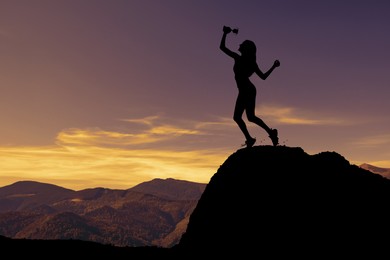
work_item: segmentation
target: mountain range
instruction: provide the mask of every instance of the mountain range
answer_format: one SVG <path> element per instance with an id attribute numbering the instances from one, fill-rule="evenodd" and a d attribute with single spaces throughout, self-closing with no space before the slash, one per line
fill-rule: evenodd
<path id="1" fill-rule="evenodd" d="M 48 248 L 52 249 L 67 258 L 78 256 L 93 258 L 97 257 L 149 259 L 159 258 L 182 259 L 193 259 L 213 257 L 237 257 L 241 259 L 261 258 L 268 259 L 302 258 L 307 259 L 340 258 L 387 259 L 390 255 L 388 251 L 390 228 L 390 211 L 388 205 L 390 194 L 390 180 L 381 175 L 349 163 L 344 157 L 336 152 L 327 151 L 312 155 L 307 154 L 301 147 L 273 146 L 254 146 L 250 149 L 242 148 L 231 154 L 212 177 L 207 185 L 201 185 L 199 200 L 192 200 L 194 208 L 188 211 L 189 221 L 178 242 L 169 247 L 151 246 L 127 246 L 121 247 L 83 240 L 61 239 L 54 240 L 36 239 L 12 239 L 0 236 L 3 254 L 11 253 L 15 257 L 39 257 L 52 256 Z M 116 214 L 112 214 L 103 207 L 96 209 L 92 203 L 90 214 L 111 219 L 111 227 L 115 227 Z M 84 197 L 73 197 L 77 202 L 72 202 L 69 198 L 61 201 L 59 205 L 70 204 L 74 205 L 90 198 L 95 198 L 96 192 L 87 190 Z M 159 190 L 158 194 L 168 200 L 172 194 L 168 189 Z M 71 214 L 88 219 L 85 213 L 72 213 L 68 211 L 61 214 Z M 41 210 L 57 209 L 57 202 L 45 207 Z M 127 191 L 122 191 L 115 198 L 126 197 Z M 140 198 L 148 197 L 152 201 L 150 194 L 140 193 Z M 29 191 L 24 197 L 33 197 L 34 191 Z M 145 208 L 137 207 L 137 213 L 144 213 Z M 74 217 L 74 226 L 83 220 Z M 142 190 L 151 189 L 153 185 L 146 184 Z M 90 233 L 99 234 L 98 230 L 91 228 Z M 23 197 L 19 192 L 12 199 Z M 162 219 L 153 219 L 155 226 Z M 115 207 L 122 208 L 123 204 L 119 202 Z M 70 228 L 63 227 L 63 233 Z M 128 218 L 128 222 L 132 223 L 133 219 Z M 104 194 L 104 190 L 96 193 Z M 82 208 L 74 207 L 83 212 Z"/>
<path id="2" fill-rule="evenodd" d="M 151 246 L 170 247 L 176 244 L 185 230 L 191 213 L 195 207 L 206 185 L 201 183 L 170 179 L 155 179 L 126 190 L 118 190 L 102 188 L 93 188 L 76 191 L 50 184 L 30 181 L 21 181 L 0 188 L 0 235 L 11 238 L 36 239 L 75 239 L 119 246 Z"/>

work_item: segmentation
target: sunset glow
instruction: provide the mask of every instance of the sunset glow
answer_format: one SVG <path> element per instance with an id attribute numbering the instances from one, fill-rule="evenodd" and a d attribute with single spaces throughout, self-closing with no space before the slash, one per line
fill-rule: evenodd
<path id="1" fill-rule="evenodd" d="M 53 146 L 49 147 L 2 147 L 0 151 L 2 159 L 1 165 L 2 173 L 1 186 L 21 180 L 33 180 L 55 184 L 76 189 L 81 189 L 91 187 L 106 187 L 126 189 L 144 181 L 150 180 L 154 178 L 174 178 L 194 181 L 203 183 L 207 183 L 212 175 L 217 169 L 216 162 L 222 162 L 227 155 L 217 151 L 194 151 L 142 150 L 89 146 Z"/>
<path id="2" fill-rule="evenodd" d="M 252 39 L 257 45 L 257 60 L 261 69 L 267 70 L 277 58 L 282 64 L 265 81 L 253 76 L 257 91 L 256 114 L 271 127 L 278 129 L 281 146 L 301 147 L 309 154 L 335 150 L 353 164 L 369 163 L 379 167 L 390 168 L 390 73 L 390 36 L 388 32 L 390 5 L 388 1 L 247 1 L 229 1 L 225 3 L 210 1 L 75 1 L 69 0 L 49 1 L 5 0 L 0 2 L 0 187 L 22 180 L 30 180 L 50 183 L 77 190 L 85 188 L 100 187 L 125 189 L 154 178 L 172 178 L 207 183 L 223 162 L 246 141 L 233 119 L 233 110 L 237 92 L 232 69 L 233 63 L 218 49 L 223 25 L 239 28 L 239 33 L 228 36 L 226 44 L 235 51 L 243 40 Z M 264 129 L 248 123 L 248 129 L 257 140 L 255 145 L 272 145 Z"/>

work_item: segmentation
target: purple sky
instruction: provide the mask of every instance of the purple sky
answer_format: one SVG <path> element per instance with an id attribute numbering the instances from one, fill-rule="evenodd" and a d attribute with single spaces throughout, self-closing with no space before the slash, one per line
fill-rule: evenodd
<path id="1" fill-rule="evenodd" d="M 227 47 L 235 51 L 243 40 L 250 39 L 257 44 L 257 60 L 261 69 L 266 71 L 278 58 L 281 64 L 265 82 L 254 75 L 252 79 L 257 88 L 257 113 L 270 127 L 279 129 L 280 144 L 295 147 L 301 147 L 310 154 L 326 151 L 337 151 L 353 164 L 367 163 L 390 168 L 390 32 L 390 1 L 299 1 L 137 1 L 59 0 L 55 1 L 31 0 L 0 0 L 0 157 L 0 186 L 19 180 L 26 179 L 49 182 L 76 189 L 94 186 L 123 188 L 157 177 L 170 177 L 202 182 L 207 182 L 226 158 L 244 143 L 244 137 L 232 120 L 232 116 L 237 90 L 232 72 L 233 60 L 218 50 L 224 24 L 239 29 L 238 35 L 230 34 L 227 39 Z M 264 130 L 248 123 L 250 132 L 258 139 L 256 145 L 271 145 Z"/>

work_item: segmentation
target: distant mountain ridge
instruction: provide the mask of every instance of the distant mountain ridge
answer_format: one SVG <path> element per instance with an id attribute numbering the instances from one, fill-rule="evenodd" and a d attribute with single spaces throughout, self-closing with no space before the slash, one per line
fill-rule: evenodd
<path id="1" fill-rule="evenodd" d="M 198 200 L 206 185 L 194 185 L 194 182 L 187 181 L 183 180 L 176 180 L 172 178 L 167 178 L 163 185 L 161 185 L 161 179 L 156 179 L 138 184 L 130 190 L 139 192 L 153 195 L 163 198 L 167 199 L 180 200 L 180 199 L 187 200 L 193 199 Z"/>
<path id="2" fill-rule="evenodd" d="M 70 196 L 74 191 L 69 189 L 54 185 L 50 184 L 31 181 L 20 181 L 0 188 L 0 212 L 11 211 L 15 210 L 16 211 L 25 209 L 32 208 L 39 205 L 45 205 L 50 204 L 56 201 L 61 200 Z"/>
<path id="3" fill-rule="evenodd" d="M 0 235 L 12 238 L 51 239 L 77 239 L 121 246 L 157 246 L 170 247 L 178 242 L 187 225 L 189 217 L 204 189 L 206 184 L 170 179 L 154 179 L 126 190 L 118 190 L 102 188 L 93 188 L 76 191 L 51 184 L 28 181 L 21 181 L 0 188 Z"/>
<path id="4" fill-rule="evenodd" d="M 387 178 L 390 179 L 390 168 L 384 168 L 375 166 L 370 164 L 365 163 L 360 165 L 361 168 L 368 170 L 374 173 L 382 175 L 382 176 Z"/>

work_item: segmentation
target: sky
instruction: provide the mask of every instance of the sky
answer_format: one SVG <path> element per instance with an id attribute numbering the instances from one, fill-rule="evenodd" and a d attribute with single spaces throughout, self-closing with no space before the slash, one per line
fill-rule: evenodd
<path id="1" fill-rule="evenodd" d="M 386 0 L 293 0 L 253 1 L 231 0 L 227 1 L 151 0 L 0 0 L 0 187 L 22 180 L 45 182 L 77 190 L 95 187 L 126 189 L 155 178 L 171 178 L 207 183 L 229 155 L 242 148 L 245 138 L 232 118 L 235 100 L 238 92 L 233 75 L 233 60 L 218 49 L 224 25 L 239 29 L 238 34 L 229 34 L 226 43 L 228 48 L 236 52 L 240 43 L 248 38 L 257 44 L 257 61 L 262 71 L 267 71 L 277 58 L 282 64 L 264 81 L 254 75 L 250 78 L 257 88 L 256 113 L 269 127 L 278 129 L 280 145 L 299 147 L 309 154 L 335 150 L 352 164 L 367 163 L 390 169 L 390 32 L 390 2 Z M 256 145 L 273 145 L 262 128 L 246 121 L 250 132 L 257 140 Z"/>

